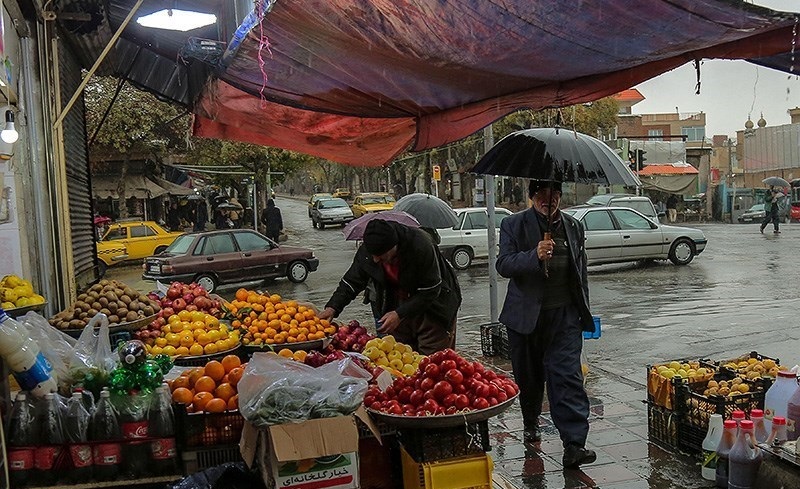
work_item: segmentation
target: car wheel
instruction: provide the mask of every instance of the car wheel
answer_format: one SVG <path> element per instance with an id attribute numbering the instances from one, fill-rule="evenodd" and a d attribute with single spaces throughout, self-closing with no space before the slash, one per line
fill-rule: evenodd
<path id="1" fill-rule="evenodd" d="M 217 286 L 217 282 L 214 276 L 207 274 L 202 274 L 195 278 L 195 282 L 199 285 L 203 287 L 209 293 L 214 291 Z"/>
<path id="2" fill-rule="evenodd" d="M 469 248 L 465 247 L 459 247 L 454 250 L 451 257 L 451 261 L 454 267 L 459 270 L 463 270 L 468 268 L 471 264 L 473 256 L 472 257 L 472 252 Z"/>
<path id="3" fill-rule="evenodd" d="M 325 229 L 325 225 L 322 221 L 318 222 L 318 226 L 320 230 L 324 230 Z"/>
<path id="4" fill-rule="evenodd" d="M 669 253 L 669 258 L 672 263 L 676 265 L 687 265 L 692 261 L 695 255 L 695 247 L 693 242 L 686 238 L 680 238 L 673 243 Z"/>
<path id="5" fill-rule="evenodd" d="M 287 269 L 287 277 L 291 282 L 296 283 L 301 283 L 305 281 L 308 276 L 309 271 L 307 266 L 304 262 L 300 261 L 295 261 L 290 264 Z"/>
<path id="6" fill-rule="evenodd" d="M 101 261 L 103 260 L 98 260 L 98 278 L 101 279 L 105 276 L 108 267 L 105 262 Z"/>
<path id="7" fill-rule="evenodd" d="M 163 246 L 158 246 L 154 251 L 154 255 L 156 255 L 160 254 L 166 250 L 167 248 L 167 246 L 165 246 L 161 245 Z"/>

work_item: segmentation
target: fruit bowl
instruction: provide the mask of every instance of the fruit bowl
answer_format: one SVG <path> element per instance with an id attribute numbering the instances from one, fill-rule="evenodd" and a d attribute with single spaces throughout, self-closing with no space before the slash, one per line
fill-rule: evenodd
<path id="1" fill-rule="evenodd" d="M 32 311 L 39 312 L 43 311 L 47 304 L 45 301 L 44 303 L 14 308 L 12 309 L 6 309 L 5 312 L 12 318 L 17 318 L 27 313 Z"/>
<path id="2" fill-rule="evenodd" d="M 134 321 L 123 323 L 109 324 L 109 333 L 113 333 L 125 331 L 133 332 L 142 329 L 158 317 L 157 313 L 152 315 L 140 318 Z M 78 338 L 85 328 L 80 328 L 78 329 L 65 329 L 59 330 L 73 337 Z"/>
<path id="3" fill-rule="evenodd" d="M 244 346 L 245 349 L 248 353 L 266 351 L 279 351 L 283 349 L 287 349 L 291 351 L 306 350 L 304 351 L 317 350 L 323 350 L 331 343 L 332 339 L 331 337 L 324 337 L 326 338 L 316 340 L 301 342 L 275 344 L 269 345 L 265 344 L 259 345 L 252 345 L 252 344 Z"/>
<path id="4" fill-rule="evenodd" d="M 453 427 L 483 421 L 500 414 L 508 409 L 514 402 L 518 398 L 518 394 L 513 397 L 503 402 L 482 410 L 476 410 L 450 415 L 414 416 L 394 415 L 385 413 L 367 408 L 368 413 L 379 421 L 391 426 L 399 428 L 427 428 L 432 429 Z"/>
<path id="5" fill-rule="evenodd" d="M 214 360 L 219 360 L 230 354 L 236 354 L 242 346 L 241 343 L 233 348 L 223 351 L 216 352 L 211 354 L 207 354 L 192 356 L 179 356 L 174 358 L 173 361 L 174 365 L 182 367 L 192 367 L 205 365 L 208 362 Z"/>

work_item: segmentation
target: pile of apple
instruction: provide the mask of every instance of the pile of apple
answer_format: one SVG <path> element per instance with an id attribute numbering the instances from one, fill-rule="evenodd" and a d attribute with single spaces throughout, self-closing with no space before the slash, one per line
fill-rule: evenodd
<path id="1" fill-rule="evenodd" d="M 161 331 L 170 317 L 184 310 L 191 312 L 198 311 L 208 314 L 217 318 L 222 318 L 222 313 L 219 301 L 211 298 L 206 290 L 196 283 L 187 284 L 173 281 L 163 298 L 155 292 L 147 293 L 148 298 L 158 303 L 161 308 L 156 319 L 145 328 L 135 333 L 135 338 L 144 341 L 161 337 Z"/>
<path id="2" fill-rule="evenodd" d="M 464 412 L 487 409 L 514 397 L 518 394 L 519 388 L 510 378 L 487 369 L 478 362 L 471 362 L 461 357 L 450 348 L 420 359 L 418 372 L 407 378 L 396 378 L 393 383 L 382 392 L 377 386 L 370 387 L 365 396 L 364 403 L 369 409 L 393 415 L 420 416 L 451 415 Z"/>
<path id="3" fill-rule="evenodd" d="M 351 320 L 348 324 L 339 326 L 337 331 L 332 338 L 332 346 L 337 350 L 361 353 L 366 347 L 367 343 L 375 337 L 369 334 L 366 329 L 356 320 Z"/>

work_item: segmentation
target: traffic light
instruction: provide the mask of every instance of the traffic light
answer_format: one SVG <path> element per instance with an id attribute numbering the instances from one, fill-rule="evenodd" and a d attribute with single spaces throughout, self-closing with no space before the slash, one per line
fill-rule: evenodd
<path id="1" fill-rule="evenodd" d="M 628 151 L 629 166 L 632 171 L 635 172 L 637 171 L 637 167 L 636 163 L 637 159 L 637 155 L 635 151 L 633 150 Z"/>
<path id="2" fill-rule="evenodd" d="M 635 152 L 637 153 L 637 158 L 639 169 L 641 169 L 645 166 L 644 162 L 646 161 L 645 155 L 646 153 L 647 152 L 641 149 L 639 149 Z"/>

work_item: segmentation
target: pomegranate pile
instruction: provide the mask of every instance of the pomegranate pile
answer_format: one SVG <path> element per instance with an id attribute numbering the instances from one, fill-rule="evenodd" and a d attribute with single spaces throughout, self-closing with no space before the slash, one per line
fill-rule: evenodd
<path id="1" fill-rule="evenodd" d="M 449 415 L 486 409 L 512 398 L 518 394 L 519 388 L 511 379 L 486 368 L 478 362 L 471 362 L 461 357 L 453 349 L 446 349 L 421 359 L 418 371 L 410 377 L 398 378 L 383 392 L 376 386 L 372 386 L 365 394 L 364 405 L 371 410 L 394 415 L 419 416 Z"/>

